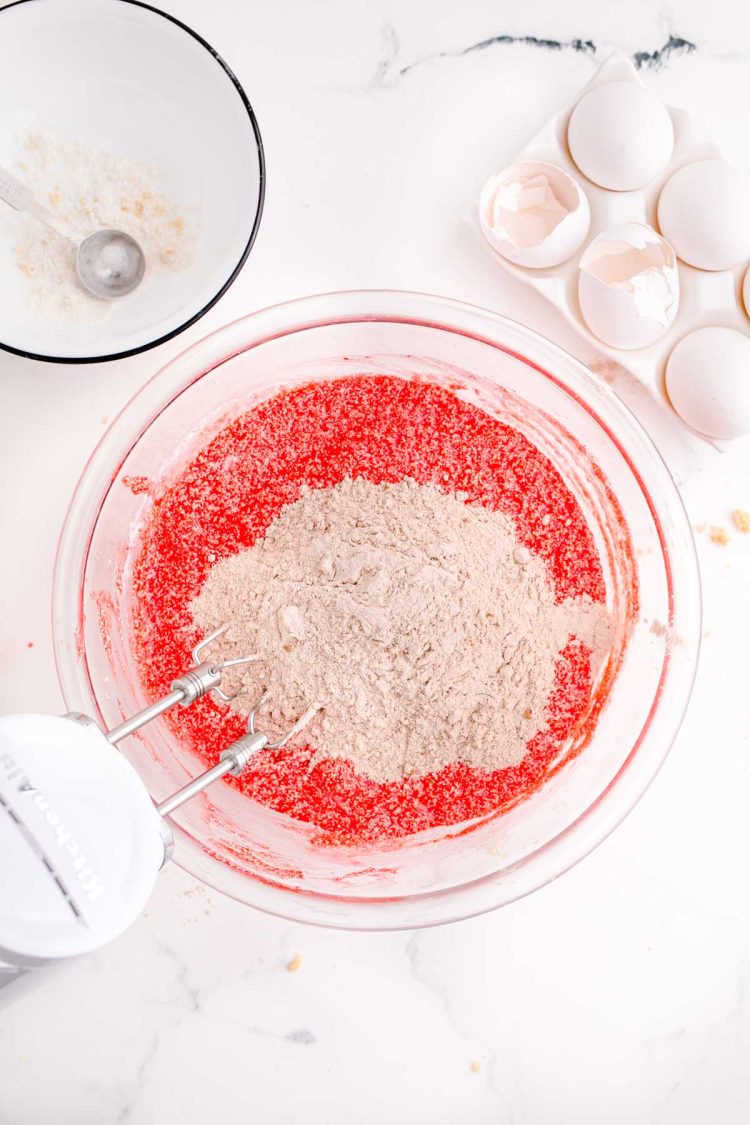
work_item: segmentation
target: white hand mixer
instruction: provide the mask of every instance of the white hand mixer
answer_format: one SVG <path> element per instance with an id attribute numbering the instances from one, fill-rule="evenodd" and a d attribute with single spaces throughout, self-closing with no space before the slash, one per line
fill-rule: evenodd
<path id="1" fill-rule="evenodd" d="M 172 682 L 169 694 L 106 733 L 89 717 L 73 713 L 60 718 L 36 713 L 0 717 L 0 986 L 25 975 L 29 969 L 92 951 L 119 935 L 138 917 L 149 898 L 158 873 L 171 854 L 174 839 L 166 818 L 177 808 L 226 774 L 239 775 L 259 750 L 282 748 L 308 723 L 315 709 L 308 711 L 275 743 L 254 727 L 261 698 L 249 716 L 247 733 L 222 751 L 219 762 L 155 807 L 135 767 L 113 749 L 117 743 L 176 705 L 189 706 L 210 691 L 227 703 L 231 698 L 220 688 L 225 669 L 253 662 L 253 656 L 224 661 L 201 660 L 202 651 L 226 631 L 225 625 L 202 640 L 192 652 L 193 666 Z"/>

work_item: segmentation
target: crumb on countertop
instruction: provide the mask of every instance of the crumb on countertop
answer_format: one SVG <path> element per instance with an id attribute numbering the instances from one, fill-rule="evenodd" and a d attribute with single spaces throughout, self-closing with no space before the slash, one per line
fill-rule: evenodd
<path id="1" fill-rule="evenodd" d="M 288 972 L 297 972 L 301 967 L 303 958 L 301 954 L 296 953 L 288 963 L 286 967 Z"/>
<path id="2" fill-rule="evenodd" d="M 709 539 L 715 544 L 721 546 L 726 546 L 730 541 L 730 536 L 724 527 L 720 526 L 712 526 L 709 530 Z"/>
<path id="3" fill-rule="evenodd" d="M 480 1072 L 481 1068 L 481 1063 L 478 1059 L 474 1059 L 470 1062 L 470 1066 L 469 1068 L 471 1073 L 476 1074 Z"/>
<path id="4" fill-rule="evenodd" d="M 744 534 L 750 533 L 750 512 L 742 509 L 734 509 L 732 512 L 732 519 L 737 530 Z"/>

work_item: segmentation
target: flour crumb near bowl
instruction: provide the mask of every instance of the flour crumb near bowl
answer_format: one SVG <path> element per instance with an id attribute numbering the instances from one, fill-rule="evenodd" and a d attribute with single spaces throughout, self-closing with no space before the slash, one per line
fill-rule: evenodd
<path id="1" fill-rule="evenodd" d="M 684 647 L 686 643 L 685 638 L 664 622 L 654 619 L 650 625 L 649 632 L 655 637 L 666 642 L 667 651 L 671 652 L 676 648 Z"/>
<path id="2" fill-rule="evenodd" d="M 704 521 L 692 525 L 695 534 L 700 535 L 707 533 L 709 541 L 718 547 L 725 547 L 732 542 L 732 537 L 728 529 L 722 524 L 712 524 Z M 733 508 L 730 512 L 731 524 L 733 529 L 743 535 L 750 534 L 750 512 L 740 508 Z"/>
<path id="3" fill-rule="evenodd" d="M 79 139 L 61 136 L 44 129 L 35 129 L 23 137 L 14 171 L 58 221 L 79 239 L 100 229 L 120 229 L 137 240 L 145 254 L 147 277 L 184 271 L 191 266 L 197 235 L 196 211 L 180 204 L 162 191 L 159 167 L 93 147 Z M 77 280 L 74 245 L 41 222 L 27 215 L 18 215 L 19 231 L 14 247 L 15 262 L 24 284 L 27 305 L 44 318 L 83 325 L 104 321 L 118 303 L 100 299 L 87 292 Z"/>

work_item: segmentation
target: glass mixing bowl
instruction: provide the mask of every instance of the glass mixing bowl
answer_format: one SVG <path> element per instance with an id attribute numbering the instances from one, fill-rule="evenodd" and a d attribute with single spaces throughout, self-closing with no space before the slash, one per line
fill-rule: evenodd
<path id="1" fill-rule="evenodd" d="M 282 387 L 359 372 L 435 379 L 517 426 L 550 457 L 581 505 L 603 558 L 609 607 L 619 624 L 616 674 L 587 746 L 576 756 L 569 756 L 538 791 L 509 811 L 479 823 L 421 833 L 405 840 L 358 847 L 320 846 L 310 828 L 255 803 L 222 782 L 175 813 L 176 860 L 193 875 L 245 903 L 292 919 L 355 929 L 384 929 L 430 925 L 471 916 L 517 899 L 558 876 L 599 844 L 636 803 L 660 767 L 679 728 L 692 688 L 700 635 L 700 585 L 691 531 L 675 485 L 649 438 L 610 388 L 569 355 L 528 329 L 484 310 L 437 297 L 397 292 L 352 292 L 312 297 L 260 311 L 211 335 L 172 361 L 137 394 L 112 425 L 89 462 L 71 504 L 59 546 L 54 589 L 54 635 L 58 673 L 67 706 L 111 727 L 146 704 L 134 659 L 131 577 L 142 523 L 152 501 L 148 493 L 123 486 L 122 477 L 169 481 L 223 424 Z M 169 725 L 159 719 L 121 745 L 158 802 L 205 768 L 190 749 L 179 744 Z M 639 617 L 628 627 L 624 610 L 638 585 Z M 614 515 L 625 516 L 628 565 L 619 565 L 623 536 Z"/>

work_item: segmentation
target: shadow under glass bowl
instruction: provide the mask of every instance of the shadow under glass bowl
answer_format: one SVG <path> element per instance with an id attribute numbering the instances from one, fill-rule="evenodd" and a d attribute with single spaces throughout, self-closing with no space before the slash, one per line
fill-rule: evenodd
<path id="1" fill-rule="evenodd" d="M 131 572 L 151 498 L 123 487 L 122 476 L 170 480 L 222 425 L 278 390 L 315 380 L 369 372 L 439 381 L 520 429 L 551 459 L 580 504 L 602 557 L 609 606 L 616 619 L 637 585 L 641 613 L 629 629 L 623 618 L 621 661 L 588 745 L 521 804 L 462 833 L 457 825 L 394 842 L 353 848 L 318 846 L 309 828 L 255 803 L 224 783 L 175 813 L 176 860 L 196 877 L 243 902 L 291 919 L 355 929 L 412 928 L 464 918 L 510 902 L 547 883 L 593 850 L 634 806 L 658 770 L 679 728 L 692 688 L 700 635 L 700 584 L 691 530 L 676 487 L 650 439 L 612 391 L 567 353 L 528 329 L 480 308 L 421 294 L 378 291 L 318 295 L 258 312 L 213 334 L 175 359 L 134 397 L 99 444 L 77 488 L 60 541 L 55 575 L 54 632 L 58 673 L 67 705 L 111 726 L 146 703 L 134 660 Z M 159 801 L 204 767 L 161 719 L 121 746 Z M 628 567 L 618 567 L 617 520 L 624 517 L 630 544 Z"/>

